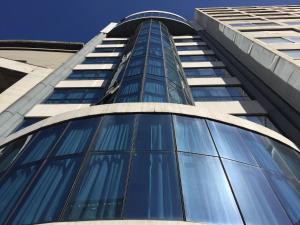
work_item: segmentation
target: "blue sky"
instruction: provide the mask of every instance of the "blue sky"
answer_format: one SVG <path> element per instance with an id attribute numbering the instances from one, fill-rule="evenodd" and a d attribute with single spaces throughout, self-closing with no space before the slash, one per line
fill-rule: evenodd
<path id="1" fill-rule="evenodd" d="M 101 30 L 110 21 L 117 21 L 129 14 L 140 11 L 153 9 L 173 12 L 181 15 L 191 20 L 193 14 L 194 7 L 209 7 L 230 6 L 253 5 L 300 4 L 300 0 L 2 0 L 1 5 L 0 22 L 0 39 L 52 40 L 61 41 L 77 41 L 86 42 Z"/>

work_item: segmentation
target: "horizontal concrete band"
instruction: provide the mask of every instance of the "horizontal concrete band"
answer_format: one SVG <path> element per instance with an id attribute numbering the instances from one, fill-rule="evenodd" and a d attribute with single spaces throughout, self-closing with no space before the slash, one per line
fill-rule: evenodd
<path id="1" fill-rule="evenodd" d="M 173 36 L 173 39 L 193 39 L 202 38 L 199 36 L 195 36 L 187 35 L 185 36 Z"/>
<path id="2" fill-rule="evenodd" d="M 128 113 L 170 113 L 205 118 L 214 120 L 250 130 L 267 136 L 277 140 L 299 151 L 295 144 L 280 134 L 270 129 L 258 124 L 254 123 L 250 121 L 226 114 L 217 113 L 215 109 L 211 110 L 205 108 L 201 108 L 194 106 L 178 104 L 168 103 L 117 103 L 113 104 L 108 104 L 89 107 L 84 108 L 77 110 L 60 114 L 56 116 L 50 117 L 46 119 L 36 123 L 17 132 L 12 134 L 0 142 L 0 146 L 26 134 L 47 126 L 65 121 L 71 120 L 77 118 L 81 118 L 91 116 L 111 114 Z"/>
<path id="3" fill-rule="evenodd" d="M 121 225 L 119 224 L 126 225 L 214 225 L 212 224 L 196 223 L 192 222 L 182 221 L 175 221 L 155 220 L 99 220 L 97 221 L 80 221 L 64 222 L 44 223 L 44 225 Z"/>
<path id="4" fill-rule="evenodd" d="M 64 81 L 60 81 L 55 87 L 56 88 L 85 88 L 83 87 L 89 88 L 104 87 L 106 84 L 106 80 L 62 80 Z"/>
<path id="5" fill-rule="evenodd" d="M 174 44 L 176 45 L 174 46 L 203 46 L 207 44 L 204 42 L 179 42 Z"/>
<path id="6" fill-rule="evenodd" d="M 182 56 L 185 55 L 211 55 L 216 54 L 211 50 L 192 50 L 188 51 L 178 51 L 178 55 Z"/>
<path id="7" fill-rule="evenodd" d="M 119 57 L 121 54 L 121 52 L 107 52 L 103 53 L 91 53 L 87 54 L 86 58 L 87 56 L 87 58 L 100 57 Z"/>

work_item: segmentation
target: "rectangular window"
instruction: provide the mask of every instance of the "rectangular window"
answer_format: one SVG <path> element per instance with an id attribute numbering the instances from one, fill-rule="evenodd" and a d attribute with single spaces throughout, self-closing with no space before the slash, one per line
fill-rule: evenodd
<path id="1" fill-rule="evenodd" d="M 280 225 L 284 224 L 287 225 L 291 225 L 290 221 L 277 198 L 274 193 L 266 179 L 262 173 L 259 168 L 235 162 L 228 160 L 223 160 L 224 165 L 237 200 L 242 213 L 246 224 Z"/>
<path id="2" fill-rule="evenodd" d="M 288 25 L 296 26 L 300 25 L 300 21 L 287 21 L 283 22 L 286 23 Z"/>
<path id="3" fill-rule="evenodd" d="M 174 153 L 164 153 L 153 152 L 149 153 L 137 153 L 133 155 L 130 176 L 128 182 L 128 186 L 127 197 L 124 209 L 124 217 L 134 219 L 155 219 L 178 220 L 182 220 L 182 206 L 179 191 L 178 174 L 177 176 L 176 159 Z"/>
<path id="4" fill-rule="evenodd" d="M 88 57 L 81 63 L 84 64 L 103 64 L 116 63 L 120 60 L 119 59 L 118 57 Z"/>
<path id="5" fill-rule="evenodd" d="M 60 88 L 58 89 L 54 89 L 53 93 L 44 101 L 44 103 L 49 104 L 60 104 L 89 103 L 95 103 L 100 100 L 103 94 L 103 89 L 97 88 Z"/>
<path id="6" fill-rule="evenodd" d="M 112 76 L 112 71 L 108 70 L 75 70 L 68 76 L 67 80 L 91 80 L 106 79 Z"/>
<path id="7" fill-rule="evenodd" d="M 230 26 L 237 27 L 253 27 L 268 26 L 280 26 L 279 24 L 273 23 L 235 23 L 233 24 L 229 24 Z"/>
<path id="8" fill-rule="evenodd" d="M 118 95 L 116 101 L 117 102 L 137 102 L 139 101 L 140 85 L 140 80 L 135 79 L 128 82 L 123 82 L 121 87 L 120 88 L 119 92 L 118 90 Z"/>
<path id="9" fill-rule="evenodd" d="M 176 43 L 187 42 L 200 42 L 203 40 L 200 38 L 191 38 L 177 39 L 178 38 L 174 39 L 175 44 Z"/>
<path id="10" fill-rule="evenodd" d="M 184 56 L 180 56 L 180 60 L 183 62 L 194 62 L 211 61 L 218 61 L 219 59 L 217 57 L 209 55 L 188 55 Z"/>
<path id="11" fill-rule="evenodd" d="M 264 38 L 257 38 L 258 40 L 263 42 L 267 44 L 289 44 L 294 42 L 288 40 L 281 37 L 266 37 Z"/>
<path id="12" fill-rule="evenodd" d="M 144 87 L 143 100 L 145 102 L 167 102 L 166 96 L 166 91 L 165 82 L 163 82 L 158 80 L 150 79 L 146 79 L 144 83 Z"/>
<path id="13" fill-rule="evenodd" d="M 185 68 L 184 70 L 186 77 L 191 77 L 189 78 L 196 77 L 221 77 L 230 76 L 227 70 L 226 69 L 222 69 L 206 68 Z"/>
<path id="14" fill-rule="evenodd" d="M 202 46 L 198 45 L 194 45 L 196 46 L 179 46 L 175 47 L 177 48 L 177 51 L 183 51 L 198 50 L 209 50 L 208 46 L 204 45 L 205 46 L 201 45 Z"/>
<path id="15" fill-rule="evenodd" d="M 104 39 L 102 42 L 103 45 L 108 44 L 126 44 L 127 42 L 127 40 L 108 40 Z"/>
<path id="16" fill-rule="evenodd" d="M 17 127 L 14 131 L 15 132 L 20 130 L 31 125 L 40 121 L 46 118 L 40 117 L 25 117 L 23 120 Z"/>
<path id="17" fill-rule="evenodd" d="M 67 207 L 64 217 L 65 220 L 84 220 L 107 219 L 114 219 L 121 218 L 125 187 L 126 177 L 127 179 L 128 164 L 129 154 L 114 154 L 112 155 L 92 155 L 88 163 L 88 166 L 82 174 L 82 179 L 79 183 Z"/>
<path id="18" fill-rule="evenodd" d="M 241 87 L 192 87 L 191 89 L 193 97 L 195 101 L 234 101 L 239 100 L 237 101 L 244 100 L 248 100 L 250 99 L 245 92 Z"/>
<path id="19" fill-rule="evenodd" d="M 214 157 L 202 156 L 184 153 L 179 153 L 179 162 L 181 174 L 182 185 L 186 216 L 187 221 L 201 222 L 209 224 L 243 224 L 231 190 L 221 165 L 219 159 Z"/>
<path id="20" fill-rule="evenodd" d="M 271 129 L 278 132 L 278 130 L 275 125 L 271 122 L 268 116 L 237 116 L 241 118 L 246 119 L 255 123 L 262 125 Z"/>
<path id="21" fill-rule="evenodd" d="M 300 59 L 300 49 L 289 49 L 287 50 L 278 50 L 281 52 L 285 54 L 294 59 Z"/>

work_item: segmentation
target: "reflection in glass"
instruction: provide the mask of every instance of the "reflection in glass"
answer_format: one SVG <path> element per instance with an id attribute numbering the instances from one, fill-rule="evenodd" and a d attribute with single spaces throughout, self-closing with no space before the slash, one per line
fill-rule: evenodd
<path id="1" fill-rule="evenodd" d="M 175 157 L 173 153 L 159 153 L 136 153 L 133 158 L 128 186 L 127 197 L 125 205 L 125 218 L 148 219 L 157 219 L 180 220 L 182 219 L 181 204 L 179 192 L 179 187 L 176 170 Z"/>
<path id="2" fill-rule="evenodd" d="M 95 118 L 89 118 L 91 119 L 87 119 L 79 120 L 71 122 L 60 142 L 59 142 L 57 146 L 56 155 L 64 155 L 68 154 L 79 153 L 83 151 L 87 148 L 91 138 L 98 124 L 99 119 Z"/>
<path id="3" fill-rule="evenodd" d="M 283 205 L 292 221 L 295 224 L 299 224 L 300 222 L 300 181 L 296 179 L 290 179 L 278 174 L 273 173 L 265 172 L 266 175 L 269 179 L 274 191 L 275 191 L 282 205 Z"/>
<path id="4" fill-rule="evenodd" d="M 4 221 L 11 211 L 12 207 L 15 206 L 16 202 L 18 198 L 22 193 L 23 190 L 36 170 L 36 169 L 35 165 L 31 167 L 24 168 L 22 169 L 16 170 L 8 177 L 0 182 L 0 210 L 1 214 L 0 219 L 0 224 L 4 224 Z"/>
<path id="5" fill-rule="evenodd" d="M 101 123 L 99 130 L 98 136 L 96 138 L 95 148 L 94 146 L 95 151 L 113 151 L 124 150 L 129 151 L 131 147 L 131 142 L 133 127 L 134 115 L 121 115 L 117 116 L 104 116 Z"/>
<path id="6" fill-rule="evenodd" d="M 18 209 L 12 219 L 11 224 L 15 225 L 24 224 L 32 224 L 44 222 L 52 221 L 56 219 L 61 209 L 65 199 L 67 193 L 68 193 L 78 167 L 78 165 L 74 159 L 66 159 L 64 160 L 59 160 L 50 162 L 43 170 L 34 186 L 33 186 L 20 207 Z"/>
<path id="7" fill-rule="evenodd" d="M 93 155 L 88 163 L 88 167 L 82 176 L 82 180 L 66 210 L 65 217 L 66 220 L 81 220 L 104 219 L 113 219 L 120 218 L 122 210 L 125 186 L 128 164 L 128 155 L 113 154 L 115 155 Z"/>
<path id="8" fill-rule="evenodd" d="M 208 125 L 215 143 L 219 153 L 221 157 L 222 157 L 238 161 L 254 165 L 258 165 L 251 154 L 251 142 L 253 141 L 251 133 L 245 130 L 241 129 L 237 127 L 231 126 L 216 122 L 207 120 Z"/>
<path id="9" fill-rule="evenodd" d="M 143 150 L 162 150 L 173 151 L 173 141 L 172 134 L 171 119 L 170 115 L 162 115 L 144 114 L 140 114 L 138 121 L 138 125 L 135 149 L 138 151 Z"/>
<path id="10" fill-rule="evenodd" d="M 213 155 L 217 155 L 215 148 L 207 127 L 204 120 L 196 118 L 187 117 L 183 116 L 174 116 L 174 123 L 176 136 L 177 148 L 180 151 L 190 152 L 202 154 Z"/>
<path id="11" fill-rule="evenodd" d="M 218 158 L 188 154 L 186 153 L 179 153 L 179 161 L 182 184 L 183 194 L 186 212 L 186 217 L 188 221 L 202 222 L 210 224 L 243 224 L 230 188 Z"/>
<path id="12" fill-rule="evenodd" d="M 227 160 L 223 160 L 225 167 L 228 176 L 242 213 L 246 224 L 265 225 L 287 225 L 291 224 L 286 214 L 272 190 L 263 174 L 262 173 L 259 168 L 238 163 Z"/>
<path id="13" fill-rule="evenodd" d="M 61 125 L 56 125 L 49 128 L 43 130 L 38 133 L 34 138 L 27 146 L 25 150 L 23 155 L 24 159 L 21 160 L 23 164 L 39 160 L 47 156 L 50 152 L 52 148 L 57 141 L 66 125 L 67 124 L 59 124 Z"/>

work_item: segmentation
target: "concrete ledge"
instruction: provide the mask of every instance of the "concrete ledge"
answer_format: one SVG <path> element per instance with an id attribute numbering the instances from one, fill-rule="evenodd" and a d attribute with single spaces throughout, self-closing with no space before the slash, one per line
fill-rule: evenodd
<path id="1" fill-rule="evenodd" d="M 268 128 L 253 122 L 224 113 L 216 112 L 216 104 L 214 107 L 200 106 L 202 105 L 194 106 L 169 103 L 116 103 L 114 104 L 109 104 L 87 107 L 84 105 L 68 106 L 76 108 L 85 107 L 81 109 L 60 114 L 43 120 L 12 134 L 0 142 L 0 146 L 26 134 L 47 126 L 65 121 L 71 120 L 77 118 L 81 118 L 99 115 L 123 113 L 171 113 L 192 116 L 205 118 L 214 120 L 239 127 L 262 134 L 277 140 L 299 151 L 295 144 L 280 134 Z M 45 110 L 51 110 L 57 114 L 57 107 L 61 107 L 61 110 L 65 110 L 66 105 L 52 105 L 52 110 L 49 105 L 37 105 L 35 109 L 35 113 L 31 112 L 25 116 L 29 117 L 34 116 L 46 116 L 50 115 Z M 258 108 L 257 103 L 248 104 L 248 107 L 254 107 Z M 228 108 L 228 102 L 226 102 L 226 107 Z"/>
<path id="2" fill-rule="evenodd" d="M 126 44 L 100 44 L 102 45 L 97 45 L 96 48 L 121 48 L 126 46 Z"/>
<path id="3" fill-rule="evenodd" d="M 189 39 L 200 38 L 202 37 L 195 35 L 197 36 L 186 35 L 184 36 L 172 36 L 174 40 L 175 39 Z"/>
<path id="4" fill-rule="evenodd" d="M 90 104 L 37 104 L 24 116 L 27 117 L 46 117 L 55 116 L 59 114 L 76 110 L 90 106 Z"/>
<path id="5" fill-rule="evenodd" d="M 106 53 L 91 53 L 87 54 L 86 58 L 87 57 L 117 57 L 121 56 L 121 53 L 119 52 L 108 52 Z"/>
<path id="6" fill-rule="evenodd" d="M 117 41 L 121 40 L 122 42 L 122 40 L 126 41 L 130 38 L 107 38 L 107 37 L 103 40 L 113 41 Z"/>
<path id="7" fill-rule="evenodd" d="M 212 62 L 206 61 L 208 62 L 183 62 L 181 63 L 183 68 L 204 68 L 221 67 L 225 67 L 225 65 L 220 61 L 216 61 Z"/>
<path id="8" fill-rule="evenodd" d="M 88 87 L 86 88 L 93 87 L 104 87 L 106 85 L 106 81 L 104 80 L 64 80 L 62 81 L 61 81 L 54 87 L 59 88 L 77 88 Z"/>
<path id="9" fill-rule="evenodd" d="M 115 64 L 80 64 L 76 66 L 75 65 L 74 70 L 96 70 L 100 69 L 105 70 L 109 70 L 113 69 Z"/>
<path id="10" fill-rule="evenodd" d="M 216 54 L 211 50 L 193 50 L 189 51 L 178 51 L 178 55 L 211 55 Z"/>
<path id="11" fill-rule="evenodd" d="M 211 78 L 187 78 L 188 85 L 193 86 L 219 86 L 234 85 L 238 85 L 242 84 L 240 82 L 237 78 L 233 77 L 224 78 L 220 77 L 213 77 Z"/>
<path id="12" fill-rule="evenodd" d="M 32 65 L 20 62 L 13 60 L 8 59 L 0 57 L 0 67 L 3 68 L 15 71 L 26 73 L 26 74 L 32 72 L 37 66 Z"/>
<path id="13" fill-rule="evenodd" d="M 204 42 L 178 42 L 180 43 L 175 43 L 175 46 L 203 46 L 207 44 Z"/>

